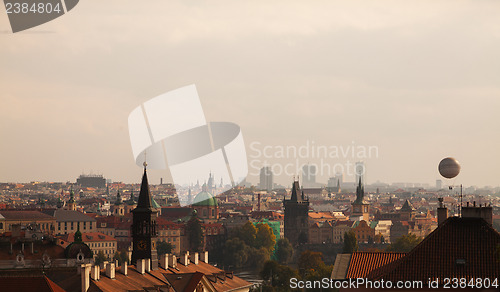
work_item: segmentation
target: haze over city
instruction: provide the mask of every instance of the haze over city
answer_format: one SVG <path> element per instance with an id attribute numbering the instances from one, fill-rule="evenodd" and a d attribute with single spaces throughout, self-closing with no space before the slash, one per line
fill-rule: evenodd
<path id="1" fill-rule="evenodd" d="M 0 63 L 0 136 L 1 182 L 56 181 L 73 181 L 82 173 L 99 173 L 112 180 L 138 183 L 141 173 L 132 155 L 126 119 L 133 108 L 158 95 L 189 84 L 195 84 L 208 121 L 230 121 L 241 126 L 249 160 L 249 182 L 258 183 L 258 177 L 250 162 L 257 160 L 255 166 L 295 164 L 295 158 L 277 158 L 275 147 L 310 145 L 332 147 L 374 147 L 378 150 L 367 157 L 324 157 L 324 163 L 345 165 L 363 159 L 367 168 L 367 182 L 421 182 L 433 184 L 439 177 L 437 166 L 442 157 L 453 156 L 463 165 L 460 175 L 450 183 L 483 186 L 498 186 L 497 167 L 500 163 L 499 79 L 500 75 L 500 2 L 448 1 L 422 2 L 418 1 L 302 2 L 281 1 L 266 3 L 222 1 L 218 2 L 152 1 L 140 3 L 115 1 L 82 1 L 75 10 L 47 24 L 21 33 L 11 34 L 7 17 L 0 17 Z M 168 181 L 167 172 L 151 170 L 150 183 L 159 183 L 160 177 Z M 291 184 L 290 175 L 280 175 L 274 181 L 287 186 Z M 272 147 L 273 158 L 256 155 L 267 146 Z M 319 157 L 301 157 L 299 163 L 320 163 Z M 329 174 L 318 175 L 318 181 L 326 183 Z"/>

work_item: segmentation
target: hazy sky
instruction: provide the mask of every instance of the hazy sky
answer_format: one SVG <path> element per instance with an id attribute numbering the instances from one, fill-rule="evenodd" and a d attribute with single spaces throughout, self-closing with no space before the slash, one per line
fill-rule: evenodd
<path id="1" fill-rule="evenodd" d="M 372 146 L 378 148 L 378 157 L 365 158 L 368 182 L 434 182 L 438 177 L 437 166 L 442 157 L 453 156 L 462 163 L 462 172 L 454 182 L 466 185 L 499 185 L 500 143 L 500 1 L 160 1 L 82 1 L 69 13 L 51 22 L 24 32 L 12 34 L 3 5 L 0 17 L 0 182 L 51 181 L 73 181 L 82 173 L 100 173 L 115 181 L 140 182 L 141 169 L 134 164 L 128 133 L 127 118 L 132 109 L 157 95 L 190 84 L 196 84 L 207 120 L 235 122 L 242 128 L 250 164 L 260 166 L 266 158 L 256 156 L 250 145 L 271 146 L 304 145 L 308 142 L 329 147 Z M 360 159 L 326 157 L 322 163 L 347 165 Z M 274 158 L 267 162 L 272 165 L 295 164 L 295 159 Z M 167 172 L 151 170 L 150 181 L 155 184 Z M 293 179 L 283 174 L 276 182 L 289 185 Z M 305 157 L 299 163 L 320 163 L 315 157 Z M 328 174 L 323 173 L 318 180 L 326 182 Z M 249 181 L 257 182 L 257 176 L 250 176 Z"/>

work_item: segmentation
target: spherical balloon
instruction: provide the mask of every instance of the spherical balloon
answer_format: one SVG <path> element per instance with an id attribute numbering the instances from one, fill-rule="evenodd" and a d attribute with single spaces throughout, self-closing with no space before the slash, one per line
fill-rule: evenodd
<path id="1" fill-rule="evenodd" d="M 460 172 L 461 167 L 459 163 L 456 159 L 451 157 L 447 157 L 442 160 L 439 164 L 438 169 L 440 174 L 444 177 L 450 179 L 456 177 Z"/>

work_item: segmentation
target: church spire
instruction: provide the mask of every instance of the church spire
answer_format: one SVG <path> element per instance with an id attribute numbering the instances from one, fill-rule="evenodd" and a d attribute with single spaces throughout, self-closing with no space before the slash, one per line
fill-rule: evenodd
<path id="1" fill-rule="evenodd" d="M 359 179 L 359 183 L 356 190 L 356 198 L 355 203 L 363 203 L 364 201 L 364 185 L 363 187 L 361 180 L 361 176 Z"/>
<path id="2" fill-rule="evenodd" d="M 144 170 L 138 201 L 137 208 L 146 209 L 151 209 L 152 207 L 152 202 L 150 192 L 147 175 L 147 172 L 146 167 L 147 165 L 148 164 L 144 163 Z"/>

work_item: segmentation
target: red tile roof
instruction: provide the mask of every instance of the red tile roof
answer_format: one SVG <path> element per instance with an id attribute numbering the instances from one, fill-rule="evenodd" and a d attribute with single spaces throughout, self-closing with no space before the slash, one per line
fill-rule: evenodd
<path id="1" fill-rule="evenodd" d="M 96 242 L 111 241 L 115 241 L 117 240 L 113 237 L 109 236 L 99 232 L 89 232 L 85 233 L 82 233 L 82 241 L 85 242 Z M 60 236 L 60 238 L 68 242 L 74 242 L 74 233 L 71 233 Z"/>
<path id="2" fill-rule="evenodd" d="M 346 278 L 366 278 L 367 275 L 373 271 L 392 262 L 401 258 L 407 254 L 405 253 L 381 252 L 354 252 L 351 257 L 348 270 L 347 271 Z"/>
<path id="3" fill-rule="evenodd" d="M 496 278 L 500 273 L 500 262 L 495 252 L 500 243 L 500 234 L 481 218 L 468 218 L 450 217 L 403 258 L 391 264 L 381 268 L 369 275 L 370 278 L 389 280 L 393 281 L 402 280 L 421 280 L 426 281 L 430 278 L 475 278 Z"/>
<path id="4" fill-rule="evenodd" d="M 62 292 L 66 291 L 45 276 L 40 277 L 38 276 L 33 276 L 31 277 L 0 277 L 0 286 L 2 291 L 20 291 L 55 292 Z"/>
<path id="5" fill-rule="evenodd" d="M 53 217 L 38 211 L 11 210 L 7 211 L 3 209 L 0 213 L 3 216 L 8 220 L 55 220 L 55 217 Z"/>

